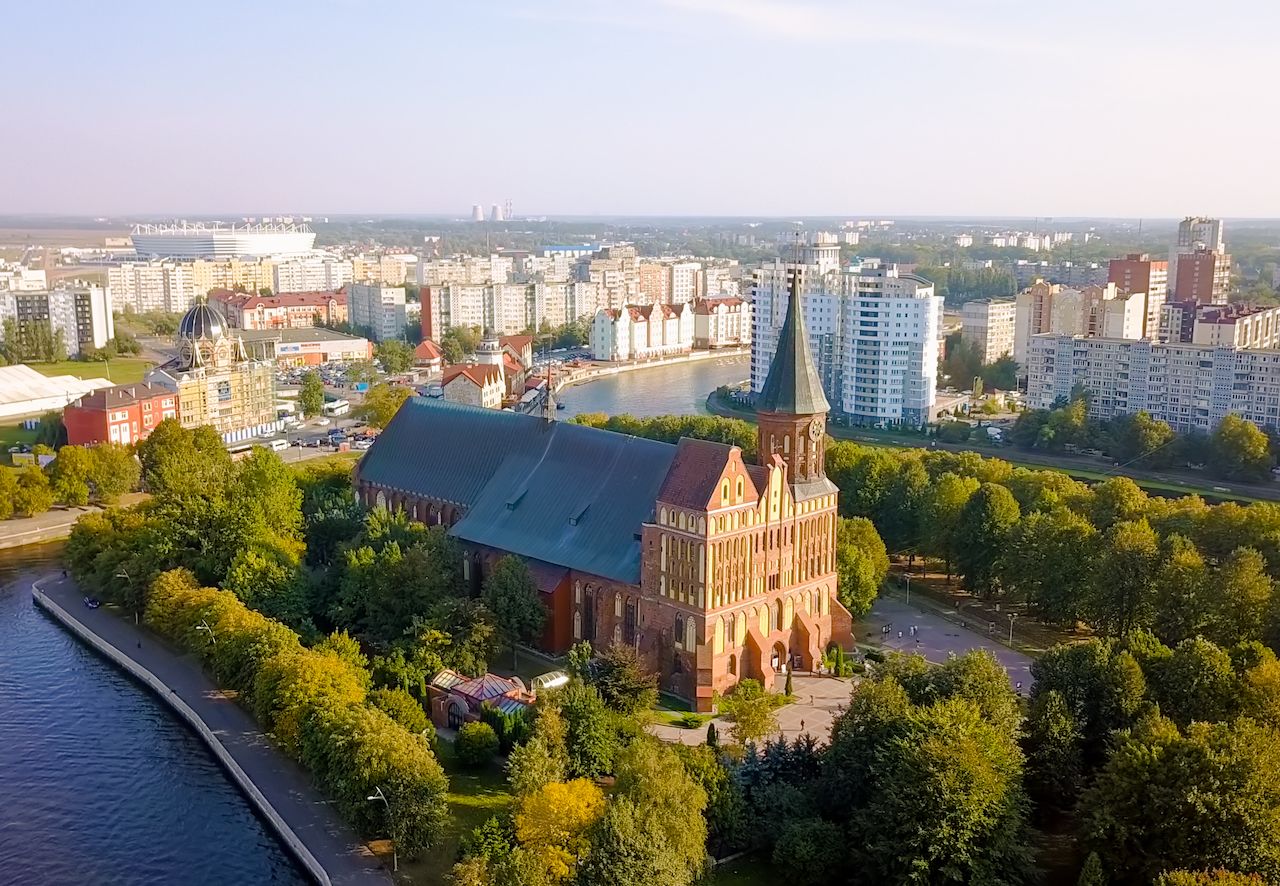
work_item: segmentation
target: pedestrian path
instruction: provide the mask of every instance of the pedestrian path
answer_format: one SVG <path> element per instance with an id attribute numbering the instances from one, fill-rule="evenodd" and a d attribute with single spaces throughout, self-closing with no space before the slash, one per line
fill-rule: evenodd
<path id="1" fill-rule="evenodd" d="M 382 865 L 312 784 L 308 774 L 276 748 L 249 714 L 207 677 L 195 659 L 179 654 L 142 629 L 106 608 L 90 609 L 83 605 L 83 596 L 72 579 L 44 578 L 33 584 L 33 594 L 49 614 L 90 645 L 103 644 L 99 651 L 154 690 L 209 744 L 212 752 L 301 865 L 318 883 L 339 886 L 387 885 L 392 881 Z"/>

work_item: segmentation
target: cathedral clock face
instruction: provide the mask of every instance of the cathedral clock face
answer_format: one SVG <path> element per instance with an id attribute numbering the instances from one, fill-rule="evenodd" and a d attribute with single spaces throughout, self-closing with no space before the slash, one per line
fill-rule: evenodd
<path id="1" fill-rule="evenodd" d="M 808 432 L 811 439 L 816 442 L 820 439 L 824 431 L 822 420 L 820 418 L 816 418 L 810 423 Z"/>

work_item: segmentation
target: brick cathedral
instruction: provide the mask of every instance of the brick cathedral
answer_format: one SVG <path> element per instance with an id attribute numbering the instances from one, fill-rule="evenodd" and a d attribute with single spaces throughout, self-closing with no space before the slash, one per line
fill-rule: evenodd
<path id="1" fill-rule="evenodd" d="M 748 463 L 738 447 L 686 438 L 673 445 L 577 425 L 422 398 L 409 400 L 357 466 L 356 489 L 365 505 L 398 508 L 424 523 L 446 525 L 465 549 L 464 573 L 477 588 L 486 569 L 504 554 L 515 553 L 527 561 L 549 613 L 542 647 L 555 654 L 584 638 L 600 649 L 612 642 L 632 644 L 660 676 L 660 686 L 709 711 L 714 692 L 727 692 L 744 676 L 767 680 L 782 669 L 813 670 L 829 643 L 851 644 L 851 618 L 837 599 L 835 561 L 837 490 L 824 473 L 826 401 L 807 343 L 798 296 L 793 292 L 769 375 L 758 399 L 758 458 Z"/>

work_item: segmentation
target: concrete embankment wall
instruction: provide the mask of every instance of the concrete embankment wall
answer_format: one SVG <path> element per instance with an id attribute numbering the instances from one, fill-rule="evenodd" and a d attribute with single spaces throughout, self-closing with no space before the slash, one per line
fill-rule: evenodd
<path id="1" fill-rule="evenodd" d="M 35 602 L 76 637 L 149 689 L 172 709 L 205 743 L 215 758 L 313 880 L 321 886 L 332 886 L 329 875 L 303 842 L 278 813 L 199 715 L 154 674 L 101 638 L 33 584 L 32 593 Z"/>

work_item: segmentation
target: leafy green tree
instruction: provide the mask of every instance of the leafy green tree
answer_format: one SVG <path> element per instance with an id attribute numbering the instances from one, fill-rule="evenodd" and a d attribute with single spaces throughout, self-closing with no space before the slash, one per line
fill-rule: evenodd
<path id="1" fill-rule="evenodd" d="M 141 479 L 141 466 L 128 447 L 117 444 L 100 444 L 89 449 L 90 457 L 87 479 L 97 500 L 104 504 L 114 504 L 122 494 L 137 490 Z"/>
<path id="2" fill-rule="evenodd" d="M 466 353 L 456 337 L 446 335 L 440 342 L 440 346 L 444 362 L 448 364 L 454 365 L 462 363 L 466 358 Z"/>
<path id="3" fill-rule="evenodd" d="M 375 349 L 376 357 L 388 374 L 397 375 L 407 371 L 413 366 L 413 350 L 406 342 L 392 339 L 379 342 Z"/>
<path id="4" fill-rule="evenodd" d="M 302 378 L 298 396 L 298 405 L 305 417 L 309 418 L 321 414 L 325 400 L 325 393 L 323 381 L 318 372 L 312 370 L 305 373 Z"/>
<path id="5" fill-rule="evenodd" d="M 1107 878 L 1100 859 L 1096 852 L 1089 854 L 1086 858 L 1077 881 L 1077 886 L 1107 886 Z"/>
<path id="6" fill-rule="evenodd" d="M 536 733 L 529 741 L 515 746 L 508 756 L 507 769 L 508 779 L 514 794 L 518 797 L 526 796 L 539 790 L 547 784 L 565 780 L 567 760 L 563 747 L 553 748 L 547 738 Z"/>
<path id="7" fill-rule="evenodd" d="M 1182 733 L 1168 720 L 1152 719 L 1119 740 L 1093 785 L 1080 800 L 1085 841 L 1101 856 L 1105 866 L 1125 882 L 1147 882 L 1166 870 L 1219 868 L 1257 873 L 1266 881 L 1280 880 L 1280 738 L 1274 730 L 1244 719 L 1231 723 L 1193 723 Z"/>
<path id="8" fill-rule="evenodd" d="M 830 882 L 843 865 L 842 858 L 831 850 L 844 842 L 844 834 L 838 826 L 819 818 L 802 818 L 786 822 L 773 848 L 772 859 L 775 866 L 788 872 L 788 881 L 805 886 L 816 886 Z"/>
<path id="9" fill-rule="evenodd" d="M 1245 874 L 1220 869 L 1213 871 L 1196 872 L 1182 871 L 1165 872 L 1155 881 L 1154 886 L 1263 886 L 1264 880 L 1256 874 Z"/>
<path id="10" fill-rule="evenodd" d="M 1126 522 L 1141 519 L 1145 514 L 1148 504 L 1148 498 L 1145 492 L 1127 477 L 1112 477 L 1092 487 L 1094 495 L 1092 521 L 1098 529 L 1104 531 L 1119 522 Z"/>
<path id="11" fill-rule="evenodd" d="M 520 800 L 514 816 L 515 834 L 522 848 L 530 852 L 538 859 L 546 883 L 572 883 L 589 849 L 591 828 L 606 810 L 606 801 L 601 789 L 588 780 L 579 778 L 566 783 L 552 782 Z"/>
<path id="12" fill-rule="evenodd" d="M 946 563 L 948 578 L 956 560 L 960 539 L 961 514 L 971 497 L 981 485 L 976 479 L 946 472 L 936 478 L 924 501 L 922 523 L 924 530 L 921 547 L 923 552 L 942 560 Z"/>
<path id="13" fill-rule="evenodd" d="M 1104 634 L 1123 635 L 1135 629 L 1148 626 L 1152 621 L 1156 578 L 1160 565 L 1159 546 L 1156 535 L 1145 519 L 1139 521 L 1116 523 L 1104 534 L 1095 566 L 1093 584 L 1085 612 L 1091 625 Z"/>
<path id="14" fill-rule="evenodd" d="M 1081 736 L 1073 715 L 1063 695 L 1054 689 L 1037 696 L 1033 702 L 1028 717 L 1023 744 L 1026 755 L 1026 777 L 1028 793 L 1040 808 L 1068 808 L 1079 792 L 1082 779 Z"/>
<path id="15" fill-rule="evenodd" d="M 1152 631 L 1165 644 L 1175 644 L 1186 638 L 1204 634 L 1212 621 L 1212 604 L 1209 598 L 1209 572 L 1202 555 L 1188 539 L 1172 533 L 1161 542 L 1162 563 L 1154 580 L 1153 618 Z"/>
<path id="16" fill-rule="evenodd" d="M 593 663 L 589 683 L 597 689 L 605 703 L 610 709 L 625 716 L 633 716 L 652 707 L 657 702 L 657 675 L 647 669 L 633 646 L 621 643 L 613 643 Z"/>
<path id="17" fill-rule="evenodd" d="M 1225 721 L 1234 718 L 1242 698 L 1242 687 L 1228 652 L 1201 637 L 1186 639 L 1174 649 L 1172 655 L 1147 670 L 1153 671 L 1149 678 L 1152 694 L 1160 706 L 1161 712 L 1180 725 L 1186 725 L 1194 721 L 1211 722 Z"/>
<path id="18" fill-rule="evenodd" d="M 1262 637 L 1265 624 L 1274 606 L 1274 583 L 1268 574 L 1266 561 L 1257 550 L 1241 547 L 1232 552 L 1214 572 L 1213 580 L 1210 584 L 1216 616 L 1214 625 L 1210 633 L 1221 643 L 1233 643 L 1243 639 L 1256 639 Z"/>
<path id="19" fill-rule="evenodd" d="M 35 465 L 29 465 L 19 473 L 12 499 L 14 512 L 21 516 L 32 516 L 49 510 L 54 502 L 54 493 L 47 476 L 41 468 Z"/>
<path id="20" fill-rule="evenodd" d="M 718 699 L 720 714 L 729 720 L 731 733 L 735 742 L 741 744 L 762 739 L 772 734 L 777 730 L 776 712 L 780 699 L 773 694 L 766 691 L 758 681 L 751 678 L 743 678 L 731 694 Z"/>
<path id="21" fill-rule="evenodd" d="M 358 411 L 358 415 L 366 424 L 376 428 L 384 428 L 389 424 L 403 404 L 413 396 L 413 389 L 407 386 L 384 383 L 373 386 L 366 394 L 364 402 Z"/>
<path id="22" fill-rule="evenodd" d="M 500 640 L 493 614 L 482 601 L 464 597 L 446 598 L 435 607 L 429 619 L 416 619 L 417 625 L 412 631 L 435 624 L 448 635 L 448 644 L 442 654 L 446 666 L 469 676 L 478 677 L 487 671 L 488 663 L 496 657 Z"/>
<path id="23" fill-rule="evenodd" d="M 996 589 L 1000 553 L 1006 546 L 1011 534 L 1019 519 L 1019 506 L 1007 488 L 993 483 L 984 483 L 971 496 L 960 513 L 956 532 L 957 554 L 957 568 L 963 574 L 966 588 L 981 595 L 991 595 Z"/>
<path id="24" fill-rule="evenodd" d="M 137 453 L 142 465 L 142 479 L 147 489 L 154 496 L 179 499 L 198 498 L 206 499 L 221 496 L 232 473 L 232 461 L 218 434 L 208 426 L 190 430 L 183 428 L 177 419 L 164 419 L 138 447 Z"/>
<path id="25" fill-rule="evenodd" d="M 306 619 L 305 581 L 300 571 L 300 562 L 295 552 L 289 546 L 260 542 L 241 549 L 230 564 L 223 585 L 224 589 L 232 592 L 248 606 L 292 626 L 302 627 Z"/>
<path id="26" fill-rule="evenodd" d="M 1007 544 L 997 564 L 1001 586 L 1015 599 L 1026 601 L 1040 618 L 1052 623 L 1071 625 L 1080 618 L 1089 591 L 1093 560 L 1099 539 L 1098 533 L 1086 519 L 1059 506 L 1052 511 L 1036 511 L 1028 514 L 1011 530 Z"/>
<path id="27" fill-rule="evenodd" d="M 17 492 L 17 477 L 15 472 L 7 469 L 0 469 L 0 520 L 6 520 L 13 516 L 15 508 L 15 500 Z"/>
<path id="28" fill-rule="evenodd" d="M 1268 438 L 1257 426 L 1233 413 L 1229 413 L 1221 421 L 1210 438 L 1210 457 L 1209 468 L 1215 475 L 1223 478 L 1256 482 L 1267 480 L 1274 463 Z"/>
<path id="29" fill-rule="evenodd" d="M 370 539 L 380 547 L 368 544 L 347 551 L 344 555 L 337 600 L 332 617 L 334 623 L 349 627 L 371 643 L 389 643 L 402 637 L 413 626 L 415 617 L 426 617 L 447 599 L 457 596 L 462 586 L 460 550 L 442 527 L 423 528 L 420 524 L 404 542 Z"/>
<path id="30" fill-rule="evenodd" d="M 499 632 L 505 644 L 511 646 L 513 653 L 518 642 L 534 640 L 540 635 L 546 618 L 546 610 L 541 601 L 537 586 L 524 560 L 515 555 L 506 555 L 497 562 L 483 583 L 483 596 L 487 606 L 493 612 Z"/>
<path id="31" fill-rule="evenodd" d="M 459 761 L 465 766 L 472 768 L 480 768 L 487 765 L 497 753 L 499 745 L 498 737 L 491 726 L 487 723 L 475 721 L 463 724 L 459 729 L 455 741 L 455 752 Z"/>
<path id="32" fill-rule="evenodd" d="M 837 590 L 841 602 L 855 617 L 869 610 L 888 572 L 889 560 L 885 546 L 871 521 L 861 517 L 839 518 L 836 541 Z"/>
<path id="33" fill-rule="evenodd" d="M 1121 462 L 1139 464 L 1146 467 L 1160 467 L 1169 464 L 1176 435 L 1167 423 L 1154 419 L 1144 410 L 1130 415 L 1118 417 L 1113 423 L 1112 434 L 1113 444 L 1112 455 Z"/>
<path id="34" fill-rule="evenodd" d="M 57 501 L 69 506 L 82 506 L 88 504 L 91 492 L 88 480 L 91 468 L 91 460 L 90 449 L 78 446 L 63 446 L 54 460 L 47 468 L 53 493 Z"/>
<path id="35" fill-rule="evenodd" d="M 566 728 L 565 744 L 568 774 L 574 777 L 595 778 L 611 772 L 618 749 L 618 740 L 611 715 L 599 693 L 594 687 L 576 684 L 564 689 L 559 695 L 559 706 Z"/>
<path id="36" fill-rule="evenodd" d="M 1054 691 L 1062 696 L 1081 736 L 1083 757 L 1086 768 L 1093 766 L 1103 757 L 1106 743 L 1114 731 L 1131 727 L 1144 703 L 1147 687 L 1142 669 L 1129 651 L 1117 651 L 1112 642 L 1093 639 L 1083 643 L 1057 645 L 1032 662 L 1032 709 L 1036 711 L 1041 695 Z"/>
<path id="37" fill-rule="evenodd" d="M 428 732 L 430 737 L 434 737 L 434 729 L 422 706 L 412 695 L 400 688 L 381 688 L 371 691 L 368 697 L 369 703 L 386 714 L 393 720 L 412 733 L 417 734 Z"/>

